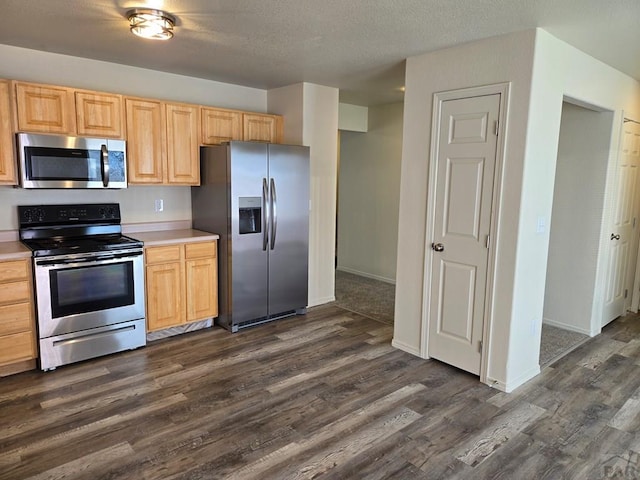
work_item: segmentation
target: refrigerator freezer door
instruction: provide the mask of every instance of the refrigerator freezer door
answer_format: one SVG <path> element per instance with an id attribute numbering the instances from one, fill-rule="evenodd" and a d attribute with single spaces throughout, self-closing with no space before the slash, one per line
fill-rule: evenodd
<path id="1" fill-rule="evenodd" d="M 269 250 L 269 316 L 274 316 L 299 309 L 306 308 L 308 300 L 308 251 L 309 229 L 309 147 L 269 144 L 270 201 L 276 200 L 274 215 L 278 220 L 271 219 L 271 226 L 275 231 L 269 240 L 275 240 L 274 248 Z"/>
<path id="2" fill-rule="evenodd" d="M 262 219 L 266 213 L 263 209 L 263 179 L 267 177 L 267 144 L 240 142 L 231 142 L 229 146 L 230 156 L 231 210 L 231 257 L 230 262 L 232 285 L 232 302 L 230 315 L 233 325 L 267 316 L 268 294 L 268 253 L 263 248 L 263 236 Z M 248 233 L 240 233 L 240 211 L 244 217 L 247 217 L 246 208 L 253 208 L 252 216 L 255 223 L 255 233 L 250 233 L 246 226 L 241 230 Z M 246 224 L 246 218 L 242 220 Z"/>

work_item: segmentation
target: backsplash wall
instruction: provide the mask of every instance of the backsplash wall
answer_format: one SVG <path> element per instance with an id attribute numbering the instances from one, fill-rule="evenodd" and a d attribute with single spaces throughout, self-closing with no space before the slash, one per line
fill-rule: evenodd
<path id="1" fill-rule="evenodd" d="M 115 202 L 120 204 L 122 219 L 123 224 L 135 223 L 191 220 L 191 204 L 190 187 L 180 186 L 131 186 L 126 189 L 116 190 L 91 190 L 87 189 L 71 190 L 31 190 L 2 186 L 0 192 L 0 231 L 18 230 L 17 205 L 94 203 Z M 155 212 L 155 202 L 158 198 L 163 200 L 164 208 L 163 212 Z"/>

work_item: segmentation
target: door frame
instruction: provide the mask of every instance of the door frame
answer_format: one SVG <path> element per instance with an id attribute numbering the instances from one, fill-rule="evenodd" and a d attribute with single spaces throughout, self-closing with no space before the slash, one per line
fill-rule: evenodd
<path id="1" fill-rule="evenodd" d="M 634 280 L 632 285 L 631 298 L 629 308 L 624 311 L 623 315 L 630 311 L 636 313 L 640 310 L 640 243 L 639 241 L 636 249 L 637 255 L 635 264 L 628 266 L 634 268 Z M 628 115 L 623 109 L 622 114 L 622 122 L 620 126 L 617 161 L 619 161 L 619 157 L 622 153 L 624 130 L 624 124 L 628 122 L 640 125 L 640 121 L 633 115 Z M 636 186 L 636 201 L 634 207 L 634 215 L 636 219 L 640 220 L 640 182 Z M 638 235 L 638 230 L 635 230 L 634 234 Z"/>
<path id="2" fill-rule="evenodd" d="M 420 354 L 422 358 L 429 358 L 428 346 L 429 332 L 429 308 L 431 301 L 431 265 L 433 258 L 433 252 L 430 246 L 434 233 L 436 212 L 435 204 L 437 161 L 439 149 L 439 137 L 441 129 L 440 118 L 443 101 L 490 95 L 500 94 L 499 121 L 491 212 L 486 286 L 480 373 L 480 381 L 486 384 L 490 355 L 492 350 L 491 335 L 493 320 L 495 273 L 497 266 L 497 258 L 496 254 L 499 243 L 498 235 L 500 215 L 500 208 L 502 201 L 504 160 L 506 145 L 510 83 L 499 83 L 490 85 L 467 88 L 435 93 L 433 97 L 432 127 L 429 159 L 426 216 L 425 251 L 423 270 L 423 290 L 422 294 Z"/>

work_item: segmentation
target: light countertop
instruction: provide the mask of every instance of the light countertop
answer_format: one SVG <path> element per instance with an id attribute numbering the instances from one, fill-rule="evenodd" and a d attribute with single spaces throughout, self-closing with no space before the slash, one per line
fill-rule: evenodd
<path id="1" fill-rule="evenodd" d="M 19 241 L 4 241 L 0 243 L 0 260 L 12 260 L 24 258 L 32 258 L 32 252 Z"/>
<path id="2" fill-rule="evenodd" d="M 123 225 L 123 233 L 126 235 L 144 242 L 145 246 L 151 246 L 218 240 L 220 235 L 189 228 L 190 221 L 181 221 L 153 224 L 154 223 L 145 224 Z M 32 252 L 19 241 L 17 231 L 4 231 L 0 233 L 0 261 L 5 260 L 12 260 L 32 257 Z"/>
<path id="3" fill-rule="evenodd" d="M 181 243 L 187 243 L 216 240 L 219 239 L 219 235 L 192 229 L 181 229 L 177 230 L 166 230 L 142 232 L 128 233 L 128 235 L 143 242 L 145 246 L 154 246 Z"/>

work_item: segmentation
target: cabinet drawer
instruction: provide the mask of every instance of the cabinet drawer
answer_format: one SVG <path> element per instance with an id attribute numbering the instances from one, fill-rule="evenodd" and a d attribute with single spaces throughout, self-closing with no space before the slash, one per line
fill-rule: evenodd
<path id="1" fill-rule="evenodd" d="M 36 358 L 34 337 L 32 332 L 22 332 L 14 334 L 0 337 L 0 365 Z"/>
<path id="2" fill-rule="evenodd" d="M 31 287 L 29 281 L 21 281 L 19 282 L 14 282 L 0 285 L 0 304 L 27 302 L 30 300 L 31 294 Z"/>
<path id="3" fill-rule="evenodd" d="M 9 305 L 0 307 L 0 336 L 23 332 L 32 331 L 34 327 L 34 322 L 31 313 L 31 307 L 29 303 L 19 303 L 21 304 Z"/>
<path id="4" fill-rule="evenodd" d="M 29 275 L 29 264 L 27 260 L 18 260 L 16 261 L 9 261 L 0 263 L 0 282 L 4 282 L 20 280 L 24 280 L 28 279 Z"/>
<path id="5" fill-rule="evenodd" d="M 185 246 L 185 255 L 186 259 L 200 258 L 205 257 L 217 257 L 216 246 L 216 241 L 211 241 L 209 242 L 187 243 Z"/>
<path id="6" fill-rule="evenodd" d="M 182 244 L 177 244 L 175 245 L 166 246 L 158 247 L 150 247 L 145 249 L 146 261 L 147 264 L 168 262 L 169 261 L 179 261 L 181 258 L 182 248 Z"/>

